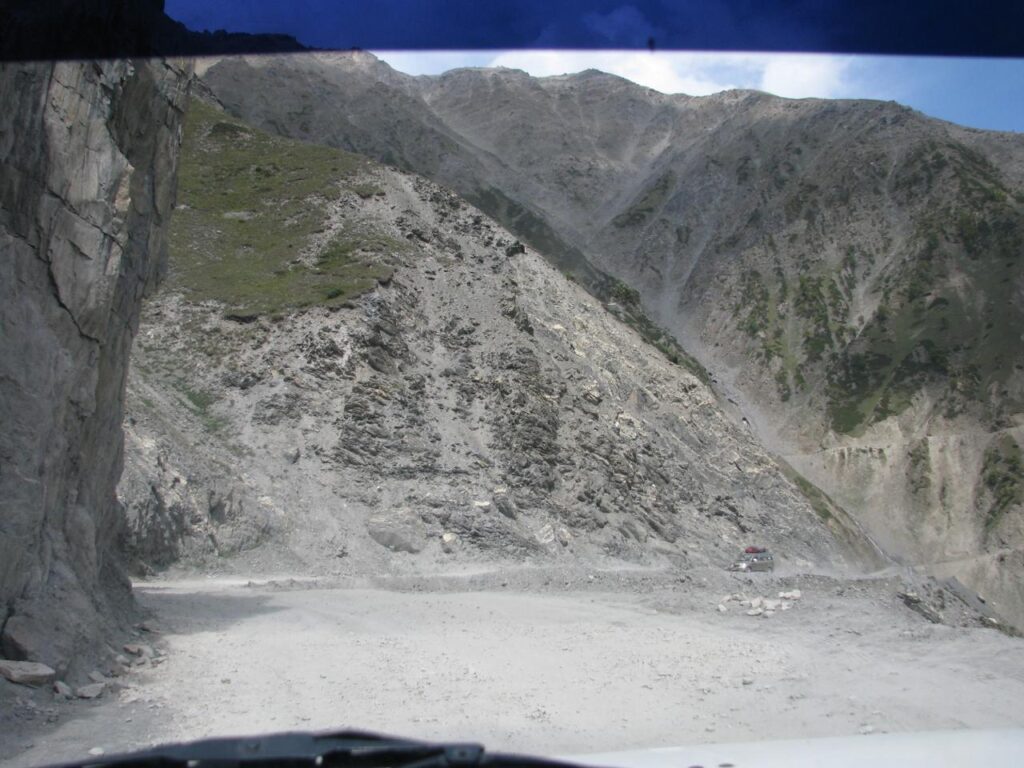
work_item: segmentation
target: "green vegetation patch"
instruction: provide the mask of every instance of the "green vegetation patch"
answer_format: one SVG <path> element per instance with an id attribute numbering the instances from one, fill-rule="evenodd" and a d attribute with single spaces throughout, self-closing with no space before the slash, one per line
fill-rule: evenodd
<path id="1" fill-rule="evenodd" d="M 658 178 L 627 210 L 615 217 L 611 224 L 619 229 L 642 224 L 661 208 L 674 186 L 676 179 L 675 175 L 669 171 Z"/>
<path id="2" fill-rule="evenodd" d="M 184 398 L 184 402 L 198 417 L 207 431 L 212 432 L 218 432 L 227 425 L 226 420 L 213 414 L 210 409 L 216 403 L 218 398 L 206 390 L 195 389 L 182 379 L 175 379 L 175 385 Z"/>
<path id="3" fill-rule="evenodd" d="M 774 378 L 780 399 L 784 402 L 789 400 L 796 391 L 802 390 L 806 383 L 800 369 L 800 362 L 787 336 L 785 315 L 780 314 L 779 307 L 790 299 L 791 287 L 782 269 L 777 267 L 772 275 L 765 277 L 759 270 L 750 269 L 744 272 L 739 279 L 739 295 L 733 309 L 739 328 L 749 337 L 756 348 L 756 353 L 764 364 L 771 364 L 778 358 L 782 367 L 776 371 Z M 808 299 L 797 296 L 796 303 L 807 303 Z"/>
<path id="4" fill-rule="evenodd" d="M 951 200 L 939 209 L 920 214 L 903 262 L 888 277 L 882 303 L 855 340 L 843 347 L 828 370 L 828 410 L 833 429 L 851 434 L 905 409 L 924 386 L 931 386 L 948 418 L 972 409 L 996 428 L 1006 421 L 1005 414 L 1019 408 L 1004 386 L 1022 360 L 1018 329 L 1024 321 L 1015 293 L 1024 260 L 1024 207 L 1002 182 L 996 168 L 978 153 L 960 144 L 930 142 L 908 155 L 896 188 L 908 187 L 918 196 L 941 184 L 954 193 Z"/>
<path id="5" fill-rule="evenodd" d="M 701 363 L 686 352 L 674 337 L 652 321 L 643 309 L 639 291 L 620 280 L 609 277 L 604 283 L 593 288 L 593 292 L 605 305 L 614 304 L 616 316 L 639 333 L 642 338 L 657 349 L 671 362 L 684 368 L 706 384 L 710 384 L 710 375 Z"/>
<path id="6" fill-rule="evenodd" d="M 822 521 L 828 523 L 833 517 L 833 510 L 836 505 L 829 496 L 795 470 L 791 470 L 785 474 L 794 482 L 817 515 Z"/>
<path id="7" fill-rule="evenodd" d="M 224 303 L 230 316 L 252 317 L 310 306 L 340 304 L 372 288 L 381 280 L 388 280 L 392 271 L 379 263 L 378 255 L 401 248 L 401 244 L 369 233 L 344 233 L 330 242 L 313 264 L 296 258 L 327 225 L 327 204 L 348 188 L 359 194 L 377 192 L 355 181 L 356 174 L 367 165 L 364 160 L 340 150 L 274 137 L 234 119 L 209 104 L 194 99 L 189 108 L 179 169 L 178 208 L 171 223 L 169 284 L 197 301 L 214 300 Z"/>
<path id="8" fill-rule="evenodd" d="M 982 479 L 991 496 L 991 502 L 986 514 L 985 529 L 989 531 L 996 526 L 1010 509 L 1024 503 L 1024 462 L 1020 446 L 1010 434 L 1002 434 L 993 440 L 984 455 L 982 473 Z"/>
<path id="9" fill-rule="evenodd" d="M 846 304 L 833 281 L 819 276 L 807 276 L 801 275 L 798 280 L 797 290 L 794 299 L 794 312 L 806 321 L 803 347 L 807 361 L 813 362 L 822 359 L 825 352 L 834 346 L 832 327 L 833 317 L 845 317 L 847 311 Z"/>
<path id="10" fill-rule="evenodd" d="M 915 494 L 925 491 L 930 488 L 932 480 L 930 452 L 927 438 L 921 437 L 908 452 L 908 461 L 906 473 L 911 492 Z"/>

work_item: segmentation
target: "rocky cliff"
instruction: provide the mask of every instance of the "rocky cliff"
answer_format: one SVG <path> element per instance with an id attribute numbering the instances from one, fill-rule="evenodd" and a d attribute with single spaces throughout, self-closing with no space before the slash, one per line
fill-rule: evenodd
<path id="1" fill-rule="evenodd" d="M 63 672 L 119 618 L 117 607 L 128 598 L 128 585 L 119 568 L 115 549 L 123 517 L 114 492 L 122 467 L 122 409 L 130 344 L 136 331 L 141 301 L 164 267 L 167 222 L 175 196 L 175 170 L 190 73 L 180 62 L 144 61 L 4 64 L 0 69 L 0 99 L 5 106 L 0 122 L 0 357 L 0 613 L 0 647 L 4 656 L 42 661 Z"/>
<path id="2" fill-rule="evenodd" d="M 277 132 L 354 149 L 444 182 L 479 205 L 605 299 L 642 308 L 715 375 L 718 387 L 765 441 L 855 514 L 890 553 L 908 562 L 955 572 L 1024 621 L 1024 594 L 1016 585 L 1024 561 L 1022 426 L 1024 399 L 1024 260 L 1024 137 L 951 126 L 890 102 L 779 99 L 764 93 L 735 91 L 700 98 L 664 95 L 600 72 L 539 79 L 511 70 L 459 70 L 435 77 L 407 78 L 364 53 L 251 61 L 224 61 L 210 68 L 204 80 L 229 109 Z"/>

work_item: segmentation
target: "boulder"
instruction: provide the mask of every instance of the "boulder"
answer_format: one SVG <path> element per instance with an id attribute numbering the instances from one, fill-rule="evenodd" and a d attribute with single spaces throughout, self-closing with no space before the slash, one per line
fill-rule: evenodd
<path id="1" fill-rule="evenodd" d="M 30 686 L 39 686 L 53 681 L 56 675 L 55 670 L 45 664 L 28 661 L 5 660 L 0 660 L 0 675 L 13 683 Z"/>
<path id="2" fill-rule="evenodd" d="M 95 699 L 101 697 L 106 688 L 106 684 L 101 682 L 99 683 L 93 683 L 76 688 L 75 694 L 78 698 L 85 699 Z"/>
<path id="3" fill-rule="evenodd" d="M 367 519 L 366 528 L 371 538 L 379 544 L 392 551 L 398 552 L 417 553 L 422 551 L 427 543 L 426 527 L 417 515 L 408 510 L 400 509 L 376 514 Z"/>
<path id="4" fill-rule="evenodd" d="M 516 519 L 518 514 L 515 503 L 508 495 L 501 494 L 493 496 L 493 503 L 495 507 L 501 514 L 510 519 Z"/>

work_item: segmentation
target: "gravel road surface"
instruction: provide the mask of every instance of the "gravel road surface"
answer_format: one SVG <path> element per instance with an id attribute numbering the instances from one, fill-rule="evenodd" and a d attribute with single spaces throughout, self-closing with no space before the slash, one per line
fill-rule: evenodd
<path id="1" fill-rule="evenodd" d="M 109 753 L 169 741 L 292 729 L 361 728 L 414 737 L 481 741 L 490 748 L 552 754 L 572 754 L 696 743 L 957 728 L 1024 726 L 1024 642 L 988 629 L 932 625 L 897 601 L 886 581 L 842 582 L 824 577 L 736 579 L 727 594 L 777 599 L 777 593 L 798 586 L 802 596 L 769 617 L 749 615 L 736 599 L 721 603 L 723 581 L 600 574 L 565 580 L 546 574 L 512 574 L 466 579 L 407 580 L 382 586 L 329 586 L 321 582 L 209 579 L 139 583 L 136 591 L 158 632 L 143 636 L 159 653 L 158 664 L 136 668 L 117 680 L 125 686 L 96 700 L 40 703 L 40 712 L 56 712 L 54 724 L 32 723 L 1 740 L 4 768 L 79 757 L 96 747 Z"/>

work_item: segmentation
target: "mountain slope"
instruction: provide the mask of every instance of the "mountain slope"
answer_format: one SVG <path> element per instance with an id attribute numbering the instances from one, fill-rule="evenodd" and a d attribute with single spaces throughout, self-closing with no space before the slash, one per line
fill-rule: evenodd
<path id="1" fill-rule="evenodd" d="M 403 112 L 386 114 L 395 131 L 430 124 L 446 136 L 442 147 L 430 132 L 419 135 L 444 160 L 428 166 L 407 155 L 411 167 L 468 195 L 488 187 L 534 214 L 568 247 L 636 290 L 645 310 L 706 366 L 764 440 L 859 517 L 886 549 L 912 563 L 959 562 L 976 589 L 996 591 L 1009 610 L 1024 618 L 1024 593 L 1000 572 L 1024 568 L 1024 483 L 1016 471 L 1022 435 L 1024 320 L 1024 137 L 965 129 L 929 118 L 893 103 L 783 99 L 741 90 L 700 98 L 666 96 L 602 73 L 538 79 L 510 70 L 459 70 L 436 77 L 406 78 L 363 53 L 344 56 L 221 62 L 204 79 L 228 109 L 267 123 L 282 107 L 260 95 L 265 82 L 284 90 L 298 73 L 319 83 L 344 82 L 343 89 L 326 85 L 315 112 L 326 116 L 358 111 L 360 125 L 278 123 L 280 131 L 340 145 L 382 132 L 376 118 L 394 105 L 387 91 L 370 85 L 385 81 L 403 94 Z M 506 208 L 492 206 L 493 214 L 524 239 L 531 234 Z M 559 265 L 562 251 L 530 240 Z M 583 279 L 600 296 L 608 289 Z"/>
<path id="2" fill-rule="evenodd" d="M 178 557 L 216 567 L 258 563 L 265 569 L 363 574 L 499 558 L 723 564 L 750 540 L 771 545 L 789 567 L 854 567 L 872 558 L 869 545 L 827 500 L 795 484 L 754 438 L 725 417 L 707 386 L 611 315 L 596 300 L 457 196 L 426 181 L 337 151 L 275 138 L 195 101 L 189 115 L 166 289 L 149 304 L 140 332 L 129 387 L 126 468 L 120 491 L 132 524 L 126 544 L 140 568 L 164 566 Z M 221 178 L 224 194 L 210 194 L 209 178 Z M 221 277 L 244 266 L 244 283 Z"/>

